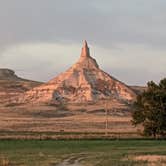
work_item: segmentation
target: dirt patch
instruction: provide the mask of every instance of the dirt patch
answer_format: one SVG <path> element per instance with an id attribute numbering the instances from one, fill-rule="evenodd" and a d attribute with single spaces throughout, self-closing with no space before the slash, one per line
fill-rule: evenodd
<path id="1" fill-rule="evenodd" d="M 84 158 L 85 160 L 86 155 L 84 154 L 80 154 L 78 155 L 72 155 L 69 157 L 68 157 L 60 163 L 55 165 L 56 166 L 82 166 L 81 162 Z"/>
<path id="2" fill-rule="evenodd" d="M 139 161 L 146 161 L 151 162 L 164 161 L 166 162 L 166 156 L 164 155 L 140 155 L 142 156 L 138 156 L 134 157 L 134 160 Z"/>
<path id="3" fill-rule="evenodd" d="M 139 155 L 141 156 L 137 156 L 133 157 L 134 162 L 135 161 L 138 161 L 147 162 L 148 166 L 165 166 L 166 164 L 166 155 Z"/>

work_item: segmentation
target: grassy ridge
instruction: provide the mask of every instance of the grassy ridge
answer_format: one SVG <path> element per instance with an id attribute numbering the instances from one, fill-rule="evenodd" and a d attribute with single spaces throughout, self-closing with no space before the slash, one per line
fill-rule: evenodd
<path id="1" fill-rule="evenodd" d="M 1 164 L 6 161 L 12 165 L 36 166 L 46 166 L 55 165 L 60 162 L 67 158 L 81 158 L 81 162 L 88 166 L 92 165 L 93 166 L 110 166 L 112 165 L 117 166 L 124 165 L 122 166 L 135 165 L 146 165 L 146 162 L 139 162 L 128 160 L 124 160 L 124 158 L 128 158 L 128 156 L 136 155 L 149 154 L 155 154 L 166 155 L 166 141 L 162 140 L 158 141 L 152 140 L 125 140 L 109 141 L 104 140 L 100 141 L 101 140 L 89 141 L 88 140 L 82 141 L 55 141 L 51 140 L 39 141 L 35 140 L 21 141 L 14 140 L 10 141 L 5 140 L 0 142 L 0 150 Z"/>

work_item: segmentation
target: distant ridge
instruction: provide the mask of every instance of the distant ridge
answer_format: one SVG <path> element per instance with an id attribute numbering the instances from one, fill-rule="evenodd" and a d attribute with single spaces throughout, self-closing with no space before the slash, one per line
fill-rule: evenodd
<path id="1" fill-rule="evenodd" d="M 9 69 L 3 69 L 5 68 L 1 69 L 0 70 L 0 104 L 2 104 L 7 101 L 8 101 L 12 98 L 14 98 L 21 95 L 23 93 L 41 84 L 40 82 L 28 80 L 18 77 L 13 70 Z"/>
<path id="2" fill-rule="evenodd" d="M 5 68 L 1 68 L 0 71 L 0 78 L 1 80 L 6 79 L 4 80 L 9 79 L 19 79 L 19 77 L 17 77 L 17 76 L 13 70 Z"/>

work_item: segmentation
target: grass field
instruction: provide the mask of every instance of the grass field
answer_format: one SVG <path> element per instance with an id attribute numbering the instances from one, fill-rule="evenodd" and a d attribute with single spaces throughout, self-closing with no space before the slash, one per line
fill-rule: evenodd
<path id="1" fill-rule="evenodd" d="M 79 110 L 75 111 L 63 110 L 56 110 L 55 107 L 41 106 L 43 107 L 24 108 L 26 107 L 0 107 L 0 139 L 18 138 L 23 139 L 31 139 L 38 138 L 40 134 L 38 133 L 42 133 L 42 137 L 50 137 L 56 139 L 60 137 L 62 139 L 70 137 L 76 138 L 83 137 L 81 138 L 101 137 L 102 133 L 105 133 L 105 128 L 106 116 L 104 110 L 88 111 Z M 108 121 L 108 127 L 107 131 L 110 133 L 110 137 L 133 137 L 140 137 L 138 130 L 139 128 L 132 125 L 131 122 L 131 114 L 127 111 L 119 111 L 110 111 L 107 117 Z"/>
<path id="2" fill-rule="evenodd" d="M 162 140 L 109 140 L 97 140 L 89 141 L 91 140 L 73 141 L 60 141 L 46 140 L 42 141 L 36 140 L 8 140 L 0 141 L 0 165 L 3 166 L 130 166 L 134 165 L 138 166 L 143 165 L 155 165 L 157 166 L 162 165 L 166 165 L 166 161 L 165 158 L 160 158 L 161 156 L 166 156 L 166 141 Z M 153 160 L 148 162 L 144 160 L 135 160 L 136 157 L 144 156 L 148 155 L 154 158 L 159 157 L 159 160 Z"/>

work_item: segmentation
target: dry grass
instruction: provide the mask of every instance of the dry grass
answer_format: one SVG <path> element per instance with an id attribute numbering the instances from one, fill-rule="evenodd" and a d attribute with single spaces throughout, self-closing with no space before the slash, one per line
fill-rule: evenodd
<path id="1" fill-rule="evenodd" d="M 142 156 L 138 156 L 134 157 L 134 160 L 139 161 L 146 161 L 151 162 L 164 161 L 166 162 L 166 156 L 164 155 L 140 155 Z"/>
<path id="2" fill-rule="evenodd" d="M 104 110 L 90 111 L 86 111 L 81 109 L 76 111 L 77 110 L 70 111 L 58 110 L 54 107 L 50 106 L 32 106 L 30 107 L 21 106 L 17 107 L 0 107 L 0 131 L 8 131 L 15 132 L 19 131 L 24 132 L 59 132 L 63 131 L 64 132 L 95 133 L 105 133 L 105 124 L 106 118 Z M 123 134 L 133 133 L 134 137 L 136 132 L 137 132 L 138 128 L 133 127 L 131 124 L 131 118 L 130 113 L 126 111 L 123 115 L 115 114 L 119 112 L 111 111 L 108 117 L 108 132 L 112 133 Z M 2 138 L 2 133 L 1 136 Z"/>
<path id="3" fill-rule="evenodd" d="M 11 166 L 12 165 L 8 158 L 4 157 L 1 157 L 0 160 L 0 166 Z"/>
<path id="4" fill-rule="evenodd" d="M 166 155 L 141 155 L 133 157 L 133 160 L 136 161 L 140 161 L 147 162 L 148 166 L 165 166 L 166 164 Z"/>

